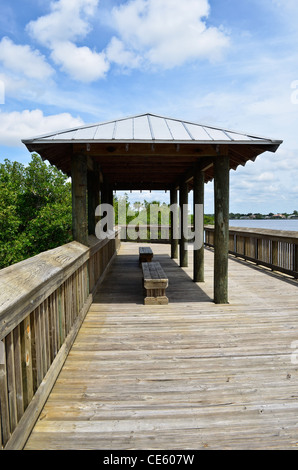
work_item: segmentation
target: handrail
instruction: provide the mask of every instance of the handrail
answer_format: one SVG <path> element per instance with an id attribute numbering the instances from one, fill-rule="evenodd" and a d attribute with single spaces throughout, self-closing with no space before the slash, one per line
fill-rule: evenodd
<path id="1" fill-rule="evenodd" d="M 282 273 L 298 278 L 298 232 L 263 229 L 259 229 L 230 227 L 229 234 L 229 253 L 235 256 Z M 205 246 L 214 247 L 214 226 L 205 226 Z"/>
<path id="2" fill-rule="evenodd" d="M 235 256 L 269 268 L 276 271 L 298 278 L 298 232 L 234 227 L 230 227 L 229 234 L 229 253 Z M 149 225 L 129 226 L 123 226 L 123 240 L 146 243 L 170 243 L 170 226 L 161 224 L 155 225 Z M 204 226 L 205 241 L 205 246 L 214 247 L 214 226 L 208 225 Z M 190 238 L 188 242 L 192 243 L 191 235 L 194 229 L 192 225 L 189 225 Z M 154 238 L 150 237 L 153 232 Z M 128 230 L 128 237 L 125 236 Z"/>
<path id="3" fill-rule="evenodd" d="M 93 237 L 89 237 L 89 247 L 73 242 L 58 248 L 48 251 L 4 269 L 0 270 L 0 443 L 0 449 L 22 449 L 54 384 L 83 321 L 90 307 L 95 292 L 119 247 L 120 241 L 120 231 L 116 230 L 115 237 L 100 241 Z"/>

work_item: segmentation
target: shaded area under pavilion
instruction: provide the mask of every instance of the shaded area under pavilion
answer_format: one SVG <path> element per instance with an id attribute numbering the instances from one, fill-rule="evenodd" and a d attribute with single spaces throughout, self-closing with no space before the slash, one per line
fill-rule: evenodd
<path id="1" fill-rule="evenodd" d="M 113 191 L 150 190 L 170 191 L 171 204 L 180 204 L 180 219 L 183 223 L 187 218 L 185 207 L 188 203 L 188 192 L 193 189 L 195 231 L 198 239 L 203 239 L 204 224 L 202 211 L 196 214 L 196 210 L 204 205 L 204 183 L 214 180 L 215 237 L 214 244 L 214 303 L 228 303 L 229 197 L 229 173 L 231 169 L 236 170 L 239 165 L 243 166 L 249 161 L 253 161 L 261 154 L 267 151 L 276 152 L 282 141 L 237 132 L 150 114 L 144 114 L 121 119 L 56 132 L 22 141 L 30 152 L 36 152 L 43 158 L 72 178 L 73 206 L 73 236 L 76 241 L 88 246 L 88 234 L 95 234 L 95 210 L 100 203 L 113 204 Z M 188 263 L 187 240 L 183 233 L 179 241 L 174 235 L 173 230 L 178 214 L 172 214 L 171 255 L 173 259 L 179 259 L 180 267 L 186 267 Z M 204 245 L 194 251 L 193 278 L 195 282 L 204 282 Z"/>

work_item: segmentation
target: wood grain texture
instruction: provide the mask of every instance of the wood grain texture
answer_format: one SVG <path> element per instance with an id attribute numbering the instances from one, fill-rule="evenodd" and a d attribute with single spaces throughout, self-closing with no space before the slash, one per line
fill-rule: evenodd
<path id="1" fill-rule="evenodd" d="M 230 304 L 217 306 L 213 301 L 213 252 L 205 250 L 205 283 L 194 283 L 192 279 L 192 250 L 189 251 L 189 268 L 182 269 L 170 256 L 170 246 L 151 244 L 155 259 L 160 262 L 169 280 L 168 294 L 169 306 L 143 306 L 142 271 L 138 264 L 138 244 L 124 243 L 100 287 L 57 381 L 25 448 L 29 450 L 48 449 L 233 449 L 298 449 L 298 365 L 291 360 L 293 352 L 292 343 L 298 340 L 297 281 L 231 257 L 229 263 Z"/>
<path id="2" fill-rule="evenodd" d="M 75 242 L 41 254 L 33 258 L 17 264 L 1 271 L 0 278 L 1 291 L 0 296 L 0 434 L 0 448 L 17 450 L 23 447 L 58 375 L 74 339 L 92 302 L 93 292 L 102 280 L 120 243 L 117 238 L 102 242 L 92 240 L 90 249 Z M 92 286 L 89 279 L 89 272 L 93 272 Z"/>
<path id="3" fill-rule="evenodd" d="M 42 303 L 47 298 L 73 273 L 87 260 L 89 255 L 88 248 L 76 242 L 72 242 L 61 247 L 53 249 L 21 262 L 1 270 L 0 273 L 0 338 L 4 337 L 16 327 L 25 317 Z"/>

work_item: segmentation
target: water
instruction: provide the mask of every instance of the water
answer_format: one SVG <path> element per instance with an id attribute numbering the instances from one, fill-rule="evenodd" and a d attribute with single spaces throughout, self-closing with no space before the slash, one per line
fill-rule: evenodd
<path id="1" fill-rule="evenodd" d="M 237 227 L 258 228 L 269 229 L 273 230 L 296 231 L 298 232 L 298 219 L 258 219 L 257 220 L 251 219 L 240 220 L 230 220 L 228 224 L 232 227 Z"/>

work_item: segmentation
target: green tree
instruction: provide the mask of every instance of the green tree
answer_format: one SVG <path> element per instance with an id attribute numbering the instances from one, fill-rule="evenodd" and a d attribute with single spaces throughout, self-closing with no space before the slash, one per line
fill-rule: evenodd
<path id="1" fill-rule="evenodd" d="M 6 160 L 0 167 L 0 269 L 22 260 L 71 241 L 72 212 L 71 205 L 71 185 L 64 174 L 55 167 L 45 163 L 37 154 L 33 154 L 28 166 Z"/>

